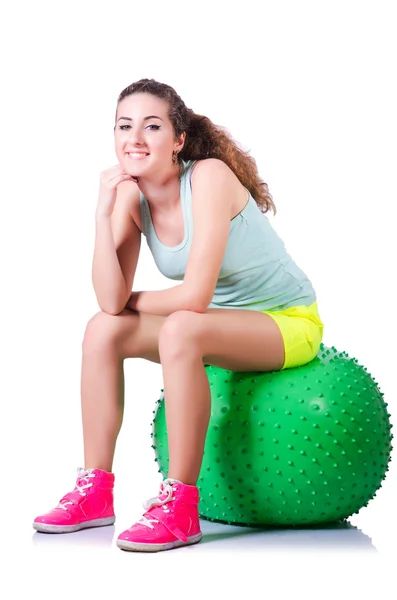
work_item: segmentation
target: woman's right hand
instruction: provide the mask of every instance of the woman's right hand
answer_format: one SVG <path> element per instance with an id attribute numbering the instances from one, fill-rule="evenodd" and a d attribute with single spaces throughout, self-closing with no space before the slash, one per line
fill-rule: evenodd
<path id="1" fill-rule="evenodd" d="M 120 164 L 115 165 L 115 166 L 101 172 L 100 177 L 100 185 L 98 201 L 96 211 L 96 217 L 100 216 L 110 217 L 113 211 L 117 195 L 117 185 L 124 181 L 129 181 L 137 183 L 136 179 L 125 171 Z"/>

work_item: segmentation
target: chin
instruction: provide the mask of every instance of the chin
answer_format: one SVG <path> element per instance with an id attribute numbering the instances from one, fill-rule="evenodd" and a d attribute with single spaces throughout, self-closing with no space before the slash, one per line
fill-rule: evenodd
<path id="1" fill-rule="evenodd" d="M 126 165 L 124 162 L 124 168 L 126 172 L 133 176 L 138 176 L 141 174 L 145 173 L 149 170 L 146 166 L 140 165 L 132 165 L 127 163 Z"/>
<path id="2" fill-rule="evenodd" d="M 131 169 L 131 165 L 127 166 L 122 165 L 126 173 L 132 177 L 137 177 L 141 176 L 144 171 L 144 169 L 141 169 L 133 167 Z"/>

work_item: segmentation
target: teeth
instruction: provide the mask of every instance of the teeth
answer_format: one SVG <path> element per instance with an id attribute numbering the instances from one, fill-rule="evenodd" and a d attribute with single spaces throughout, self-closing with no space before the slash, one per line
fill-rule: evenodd
<path id="1" fill-rule="evenodd" d="M 139 157 L 137 158 L 141 157 L 146 156 L 146 153 L 127 153 L 129 156 L 134 157 Z"/>

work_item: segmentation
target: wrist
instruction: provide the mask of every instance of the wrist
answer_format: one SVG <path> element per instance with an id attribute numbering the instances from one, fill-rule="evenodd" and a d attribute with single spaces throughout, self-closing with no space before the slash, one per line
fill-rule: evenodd
<path id="1" fill-rule="evenodd" d="M 127 308 L 134 311 L 137 311 L 137 302 L 139 294 L 139 292 L 131 292 L 131 293 L 128 299 L 126 307 Z"/>

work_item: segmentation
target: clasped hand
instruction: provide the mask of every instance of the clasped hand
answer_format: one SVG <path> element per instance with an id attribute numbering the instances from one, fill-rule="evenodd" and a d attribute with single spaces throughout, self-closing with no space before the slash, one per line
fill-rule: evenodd
<path id="1" fill-rule="evenodd" d="M 127 309 L 138 312 L 138 309 L 137 305 L 140 293 L 142 292 L 136 292 L 132 291 L 125 307 Z"/>

